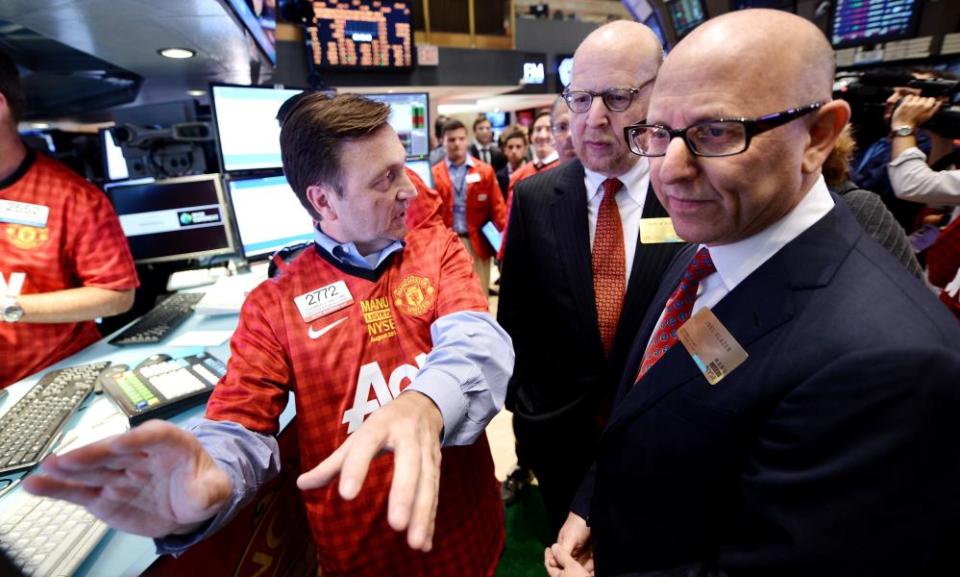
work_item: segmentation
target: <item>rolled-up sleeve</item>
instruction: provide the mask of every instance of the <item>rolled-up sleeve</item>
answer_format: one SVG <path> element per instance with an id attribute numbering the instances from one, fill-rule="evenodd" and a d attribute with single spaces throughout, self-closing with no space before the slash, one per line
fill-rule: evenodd
<path id="1" fill-rule="evenodd" d="M 444 423 L 444 445 L 468 445 L 473 443 L 488 423 L 503 407 L 507 385 L 514 366 L 514 352 L 510 337 L 489 313 L 477 311 L 462 311 L 438 317 L 431 325 L 432 349 L 423 366 L 407 389 L 419 392 L 429 397 L 439 407 Z"/>
<path id="2" fill-rule="evenodd" d="M 960 170 L 935 171 L 926 164 L 927 157 L 919 148 L 913 147 L 902 152 L 898 157 L 888 164 L 887 169 L 893 191 L 898 198 L 919 203 L 956 205 L 960 204 Z"/>

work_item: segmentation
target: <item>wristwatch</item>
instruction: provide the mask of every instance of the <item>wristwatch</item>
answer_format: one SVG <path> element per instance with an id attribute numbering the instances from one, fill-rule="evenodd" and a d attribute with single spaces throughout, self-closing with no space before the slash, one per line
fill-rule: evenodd
<path id="1" fill-rule="evenodd" d="M 13 323 L 19 321 L 24 315 L 24 310 L 15 296 L 5 296 L 0 303 L 0 318 L 5 322 Z"/>
<path id="2" fill-rule="evenodd" d="M 892 137 L 903 137 L 910 136 L 914 135 L 916 131 L 915 127 L 908 125 L 902 125 L 892 129 L 891 134 Z"/>

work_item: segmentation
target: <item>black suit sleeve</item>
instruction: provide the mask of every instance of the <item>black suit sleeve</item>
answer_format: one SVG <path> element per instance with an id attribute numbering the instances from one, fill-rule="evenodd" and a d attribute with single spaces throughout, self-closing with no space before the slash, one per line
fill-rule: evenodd
<path id="1" fill-rule="evenodd" d="M 536 337 L 530 334 L 530 328 L 524 319 L 529 317 L 529 311 L 535 306 L 529 293 L 532 283 L 528 276 L 533 269 L 527 248 L 527 240 L 526 225 L 524 221 L 524 207 L 521 199 L 523 195 L 515 191 L 511 208 L 500 279 L 500 291 L 497 320 L 512 338 L 517 361 L 515 365 L 513 374 L 509 382 L 506 403 L 507 408 L 513 411 L 515 407 L 518 383 L 528 382 L 530 378 L 526 364 L 523 360 L 531 358 L 531 339 Z"/>
<path id="2" fill-rule="evenodd" d="M 960 386 L 960 359 L 955 350 L 906 344 L 894 350 L 858 351 L 824 361 L 824 366 L 782 398 L 762 424 L 741 469 L 742 519 L 729 519 L 731 531 L 718 555 L 718 575 L 941 575 L 953 564 L 960 527 L 960 456 L 955 445 L 960 436 Z M 735 537 L 738 523 L 763 529 Z"/>

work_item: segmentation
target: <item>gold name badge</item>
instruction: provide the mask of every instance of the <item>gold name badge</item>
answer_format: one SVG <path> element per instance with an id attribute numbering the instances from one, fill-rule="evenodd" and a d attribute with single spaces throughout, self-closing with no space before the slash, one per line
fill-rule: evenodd
<path id="1" fill-rule="evenodd" d="M 640 239 L 642 244 L 674 243 L 683 242 L 677 235 L 674 229 L 671 219 L 667 217 L 659 218 L 645 218 L 640 220 Z"/>
<path id="2" fill-rule="evenodd" d="M 704 307 L 681 326 L 678 331 L 678 337 L 710 385 L 715 385 L 747 359 L 748 355 L 745 351 L 709 308 Z"/>

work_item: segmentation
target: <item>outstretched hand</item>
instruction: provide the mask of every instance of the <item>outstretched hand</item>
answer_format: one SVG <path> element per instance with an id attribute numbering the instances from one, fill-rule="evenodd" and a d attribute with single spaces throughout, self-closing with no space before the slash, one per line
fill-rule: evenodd
<path id="1" fill-rule="evenodd" d="M 108 438 L 60 455 L 52 455 L 43 462 L 39 472 L 26 478 L 24 488 L 32 494 L 66 500 L 80 505 L 113 528 L 148 537 L 160 537 L 171 534 L 190 532 L 215 515 L 231 496 L 232 483 L 227 475 L 211 458 L 193 435 L 169 423 L 155 419 L 124 434 Z"/>
<path id="2" fill-rule="evenodd" d="M 299 477 L 297 483 L 301 490 L 313 489 L 325 486 L 339 473 L 339 492 L 342 499 L 351 500 L 359 494 L 372 460 L 383 450 L 394 451 L 394 474 L 388 502 L 388 522 L 393 529 L 400 531 L 406 530 L 408 544 L 411 548 L 427 552 L 431 549 L 438 500 L 441 456 L 440 449 L 440 437 L 443 427 L 442 415 L 432 400 L 419 392 L 408 391 L 372 414 L 338 449 L 319 465 Z"/>

